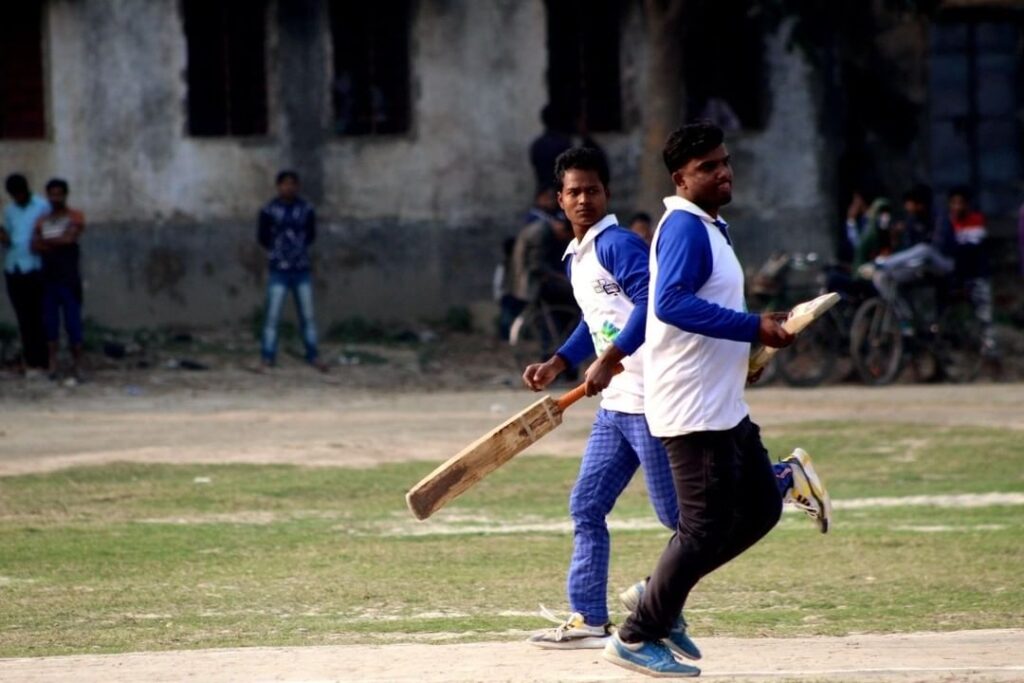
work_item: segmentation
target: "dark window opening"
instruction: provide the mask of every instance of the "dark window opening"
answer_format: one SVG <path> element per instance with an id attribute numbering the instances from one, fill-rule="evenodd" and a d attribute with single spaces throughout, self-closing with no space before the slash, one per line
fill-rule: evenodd
<path id="1" fill-rule="evenodd" d="M 690 120 L 701 118 L 712 120 L 727 131 L 764 129 L 768 111 L 768 80 L 764 60 L 764 30 L 760 20 L 751 12 L 750 3 L 740 0 L 720 0 L 716 2 L 689 3 L 684 19 L 683 48 L 687 106 L 687 115 Z"/>
<path id="2" fill-rule="evenodd" d="M 184 0 L 183 7 L 188 56 L 187 66 L 189 131 L 193 136 L 247 136 L 266 134 L 267 118 L 265 60 L 265 0 Z"/>
<path id="3" fill-rule="evenodd" d="M 975 189 L 975 203 L 989 214 L 1014 215 L 1019 204 L 1020 179 L 1024 170 L 1020 162 L 1024 154 L 1024 131 L 1021 124 L 1024 112 L 1024 14 L 989 11 L 947 12 L 930 29 L 929 98 L 931 180 L 937 192 L 943 193 L 954 185 L 967 184 Z"/>
<path id="4" fill-rule="evenodd" d="M 0 35 L 0 139 L 24 139 L 43 138 L 45 134 L 44 94 L 42 43 L 42 3 L 38 1 L 21 1 L 4 7 L 3 29 Z"/>
<path id="5" fill-rule="evenodd" d="M 549 61 L 547 74 L 549 102 L 567 120 L 575 121 L 579 132 L 619 131 L 622 127 L 620 75 L 620 28 L 623 2 L 619 0 L 546 0 L 548 30 L 547 39 Z"/>
<path id="6" fill-rule="evenodd" d="M 394 134 L 406 132 L 410 125 L 410 79 L 409 56 L 410 4 L 407 0 L 379 0 L 369 3 L 335 0 L 329 5 L 333 46 L 333 70 L 332 92 L 335 133 L 342 135 Z"/>

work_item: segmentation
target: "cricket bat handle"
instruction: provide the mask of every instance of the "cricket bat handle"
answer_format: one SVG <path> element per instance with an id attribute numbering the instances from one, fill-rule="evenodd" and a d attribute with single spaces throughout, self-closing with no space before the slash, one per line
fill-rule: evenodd
<path id="1" fill-rule="evenodd" d="M 556 401 L 559 408 L 563 412 L 568 408 L 585 396 L 586 386 L 585 382 L 560 396 Z M 617 375 L 624 371 L 623 365 L 619 362 L 612 370 L 613 375 Z"/>

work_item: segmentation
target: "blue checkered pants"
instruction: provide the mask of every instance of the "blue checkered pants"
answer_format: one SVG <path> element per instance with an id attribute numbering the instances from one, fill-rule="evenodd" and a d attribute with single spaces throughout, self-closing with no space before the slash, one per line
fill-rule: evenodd
<path id="1" fill-rule="evenodd" d="M 651 435 L 644 415 L 623 413 L 599 408 L 582 460 L 578 477 L 570 496 L 569 506 L 574 525 L 574 547 L 567 580 L 567 591 L 570 609 L 583 615 L 587 624 L 602 625 L 608 622 L 607 591 L 610 545 L 606 517 L 638 468 L 642 467 L 650 501 L 659 521 L 670 530 L 676 530 L 679 513 L 673 478 L 664 447 L 659 439 Z M 789 465 L 774 463 L 773 468 L 780 493 L 783 497 L 793 484 Z"/>
<path id="2" fill-rule="evenodd" d="M 570 513 L 574 523 L 574 549 L 568 574 L 567 591 L 571 611 L 582 614 L 588 624 L 602 625 L 608 621 L 607 586 L 610 546 L 606 517 L 638 468 L 642 466 L 649 497 L 659 521 L 671 530 L 675 528 L 678 516 L 678 510 L 673 480 L 665 451 L 660 441 L 651 435 L 644 415 L 623 413 L 599 408 L 582 460 L 578 477 L 570 497 Z"/>

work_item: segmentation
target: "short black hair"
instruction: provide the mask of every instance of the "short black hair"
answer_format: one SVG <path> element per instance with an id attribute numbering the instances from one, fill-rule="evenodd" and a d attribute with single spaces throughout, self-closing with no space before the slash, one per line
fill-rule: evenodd
<path id="1" fill-rule="evenodd" d="M 908 201 L 918 203 L 928 207 L 932 204 L 934 195 L 931 187 L 925 184 L 916 184 L 903 194 L 903 199 L 904 203 Z"/>
<path id="2" fill-rule="evenodd" d="M 972 201 L 973 193 L 970 187 L 966 185 L 955 185 L 948 192 L 948 198 L 951 199 L 957 196 L 961 197 L 968 203 Z"/>
<path id="3" fill-rule="evenodd" d="M 8 175 L 5 181 L 5 188 L 8 193 L 12 195 L 19 194 L 29 194 L 29 185 L 26 177 L 19 173 L 14 173 L 9 175 Z"/>
<path id="4" fill-rule="evenodd" d="M 663 148 L 663 160 L 670 174 L 678 170 L 692 159 L 707 154 L 722 144 L 724 140 L 724 133 L 722 129 L 709 121 L 701 120 L 681 127 L 670 134 Z"/>
<path id="5" fill-rule="evenodd" d="M 632 215 L 628 222 L 630 225 L 637 221 L 642 221 L 650 224 L 652 220 L 651 216 L 645 212 L 637 212 Z"/>
<path id="6" fill-rule="evenodd" d="M 562 152 L 555 160 L 554 175 L 557 180 L 559 190 L 562 186 L 565 174 L 569 170 L 595 171 L 603 185 L 607 188 L 610 181 L 610 173 L 605 155 L 599 150 L 589 147 L 574 147 Z"/>
<path id="7" fill-rule="evenodd" d="M 285 169 L 287 170 L 281 170 L 276 176 L 275 184 L 280 185 L 285 180 L 290 178 L 292 180 L 296 183 L 301 182 L 298 174 L 295 170 Z"/>
<path id="8" fill-rule="evenodd" d="M 58 188 L 63 190 L 65 194 L 69 193 L 69 186 L 66 180 L 60 178 L 52 178 L 46 183 L 45 188 L 47 192 L 53 188 Z"/>
<path id="9" fill-rule="evenodd" d="M 557 131 L 564 132 L 569 131 L 572 127 L 571 121 L 572 117 L 565 107 L 558 104 L 550 103 L 542 108 L 540 115 L 541 120 L 545 128 Z"/>

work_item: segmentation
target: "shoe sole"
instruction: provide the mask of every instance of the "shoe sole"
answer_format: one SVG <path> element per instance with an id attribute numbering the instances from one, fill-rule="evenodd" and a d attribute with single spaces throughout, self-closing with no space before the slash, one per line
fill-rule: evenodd
<path id="1" fill-rule="evenodd" d="M 623 668 L 652 677 L 659 678 L 681 678 L 698 677 L 701 673 L 699 669 L 696 669 L 692 672 L 658 672 L 620 657 L 615 652 L 610 652 L 606 649 L 603 653 L 603 658 L 608 661 Z"/>
<path id="2" fill-rule="evenodd" d="M 604 649 L 612 636 L 595 636 L 558 641 L 528 640 L 527 642 L 532 645 L 543 649 L 564 650 L 597 649 Z"/>
<path id="3" fill-rule="evenodd" d="M 820 525 L 821 534 L 827 533 L 831 525 L 830 505 L 828 505 L 824 499 L 819 496 L 815 490 L 815 486 L 810 483 L 814 481 L 818 481 L 818 487 L 824 492 L 825 488 L 820 479 L 815 472 L 813 477 L 808 474 L 808 467 L 814 473 L 813 466 L 810 462 L 808 454 L 808 459 L 807 468 L 802 461 L 794 455 L 784 461 L 799 469 L 803 477 L 807 480 L 811 494 L 822 511 L 822 516 L 818 518 Z"/>

